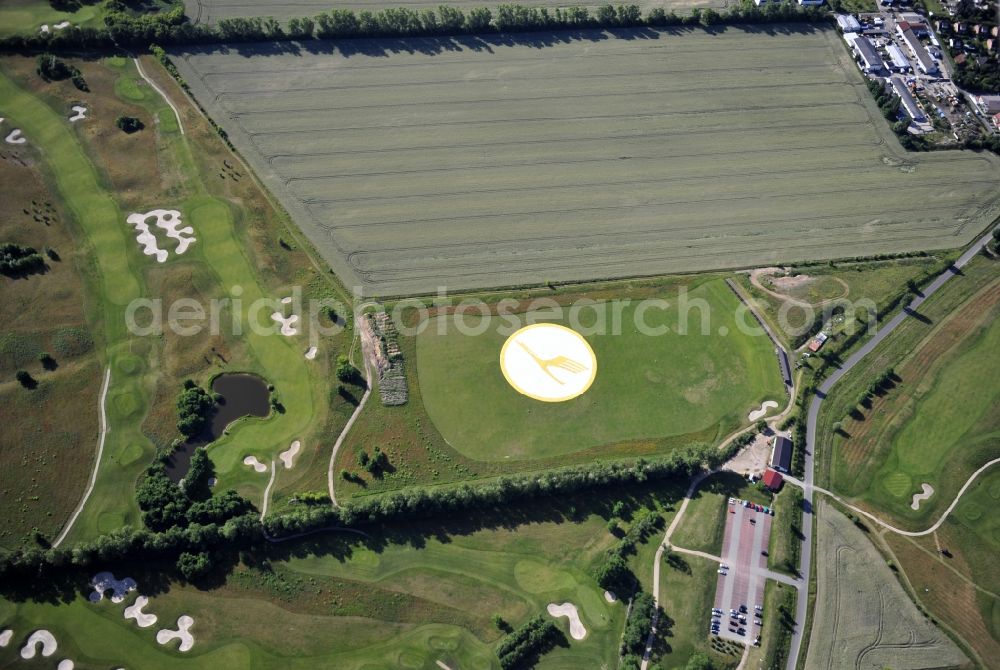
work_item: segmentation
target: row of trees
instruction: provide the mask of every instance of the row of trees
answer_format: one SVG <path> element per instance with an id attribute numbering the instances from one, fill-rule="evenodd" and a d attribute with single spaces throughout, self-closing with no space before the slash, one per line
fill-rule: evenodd
<path id="1" fill-rule="evenodd" d="M 565 467 L 540 474 L 505 476 L 478 485 L 464 484 L 454 488 L 413 488 L 351 502 L 338 509 L 304 507 L 279 516 L 269 516 L 264 521 L 265 529 L 273 536 L 288 536 L 330 526 L 351 526 L 405 519 L 424 518 L 459 511 L 466 513 L 472 510 L 493 508 L 516 501 L 551 495 L 563 496 L 602 486 L 623 486 L 654 479 L 673 477 L 688 478 L 705 467 L 715 467 L 728 459 L 737 448 L 735 444 L 721 451 L 713 446 L 703 445 L 654 459 L 639 459 L 633 463 L 605 462 Z"/>
<path id="2" fill-rule="evenodd" d="M 72 27 L 52 33 L 8 36 L 0 41 L 1 50 L 62 51 L 124 47 L 145 48 L 152 43 L 164 45 L 369 37 L 407 37 L 590 28 L 693 26 L 711 27 L 716 25 L 779 22 L 815 22 L 827 19 L 825 12 L 787 2 L 769 3 L 763 8 L 750 4 L 734 7 L 721 13 L 713 9 L 695 9 L 684 17 L 657 7 L 643 15 L 638 5 L 604 5 L 591 12 L 587 7 L 547 8 L 504 3 L 493 10 L 483 7 L 466 10 L 448 6 L 417 11 L 405 7 L 384 9 L 377 12 L 337 9 L 309 18 L 293 18 L 283 25 L 272 17 L 223 18 L 213 26 L 191 24 L 183 14 L 183 6 L 179 5 L 170 11 L 151 14 L 137 14 L 127 11 L 117 3 L 109 3 L 103 29 Z"/>
<path id="3" fill-rule="evenodd" d="M 528 667 L 534 665 L 531 661 L 541 655 L 560 642 L 564 642 L 565 638 L 553 621 L 545 618 L 541 615 L 535 615 L 524 624 L 503 638 L 496 650 L 503 670 Z"/>

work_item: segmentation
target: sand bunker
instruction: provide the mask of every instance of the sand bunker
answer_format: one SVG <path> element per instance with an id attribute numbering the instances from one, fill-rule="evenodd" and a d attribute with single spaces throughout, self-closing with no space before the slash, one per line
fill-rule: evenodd
<path id="1" fill-rule="evenodd" d="M 137 585 L 134 579 L 126 577 L 124 580 L 117 580 L 112 572 L 101 572 L 94 576 L 91 583 L 95 591 L 89 595 L 89 600 L 96 603 L 101 601 L 108 590 L 112 590 L 111 601 L 114 603 L 120 603 L 124 600 L 127 593 L 135 590 Z"/>
<path id="2" fill-rule="evenodd" d="M 8 646 L 13 635 L 13 630 L 9 629 L 4 629 L 0 634 L 0 648 L 4 648 Z"/>
<path id="3" fill-rule="evenodd" d="M 137 624 L 141 628 L 146 628 L 155 624 L 157 620 L 157 616 L 149 613 L 143 613 L 142 609 L 148 605 L 148 598 L 143 595 L 139 595 L 134 604 L 125 608 L 124 615 L 124 619 L 135 619 Z"/>
<path id="4" fill-rule="evenodd" d="M 155 235 L 151 232 L 146 220 L 152 217 L 156 218 L 155 226 L 165 231 L 166 236 L 177 241 L 175 253 L 179 255 L 185 253 L 189 246 L 196 241 L 193 228 L 189 226 L 181 228 L 181 213 L 176 210 L 155 209 L 145 213 L 132 213 L 127 218 L 127 222 L 133 225 L 138 233 L 137 241 L 143 248 L 143 253 L 152 256 L 156 256 L 157 262 L 164 263 L 170 254 L 167 250 L 159 248 Z"/>
<path id="5" fill-rule="evenodd" d="M 768 400 L 763 402 L 760 409 L 751 411 L 748 415 L 748 420 L 752 422 L 757 420 L 765 416 L 769 408 L 778 408 L 778 402 Z"/>
<path id="6" fill-rule="evenodd" d="M 293 299 L 291 296 L 287 296 L 289 297 L 282 298 L 281 301 L 282 304 L 291 304 Z"/>
<path id="7" fill-rule="evenodd" d="M 246 465 L 253 467 L 256 472 L 261 473 L 265 472 L 267 470 L 267 466 L 259 461 L 255 456 L 248 456 L 244 458 L 243 463 Z"/>
<path id="8" fill-rule="evenodd" d="M 547 606 L 547 610 L 550 615 L 554 617 L 560 617 L 564 616 L 568 618 L 570 623 L 570 634 L 573 639 L 580 640 L 586 636 L 586 630 L 579 617 L 576 606 L 568 602 L 560 605 L 552 603 Z"/>
<path id="9" fill-rule="evenodd" d="M 69 659 L 64 659 L 60 661 L 57 667 L 57 670 L 74 670 L 75 666 L 74 662 Z"/>
<path id="10" fill-rule="evenodd" d="M 59 23 L 58 23 L 53 26 L 54 29 L 61 30 L 66 28 L 70 26 L 72 24 L 68 21 L 63 21 Z"/>
<path id="11" fill-rule="evenodd" d="M 300 441 L 297 440 L 292 442 L 288 450 L 284 451 L 279 454 L 279 459 L 283 462 L 286 469 L 291 469 L 293 466 L 293 460 L 299 451 L 300 449 Z"/>
<path id="12" fill-rule="evenodd" d="M 292 315 L 286 318 L 279 312 L 275 312 L 270 316 L 273 320 L 281 324 L 280 334 L 287 336 L 293 336 L 298 332 L 294 324 L 298 321 L 299 317 L 298 315 Z"/>
<path id="13" fill-rule="evenodd" d="M 44 34 L 48 34 L 50 31 L 49 25 L 47 24 L 42 24 L 40 27 L 40 33 Z"/>
<path id="14" fill-rule="evenodd" d="M 22 131 L 19 129 L 13 129 L 5 138 L 5 142 L 9 144 L 16 145 L 25 144 L 27 140 L 21 135 Z"/>
<path id="15" fill-rule="evenodd" d="M 34 658 L 37 652 L 37 646 L 41 644 L 41 656 L 48 657 L 53 655 L 57 648 L 57 643 L 52 633 L 47 630 L 42 629 L 34 632 L 30 635 L 20 653 L 21 657 L 26 660 Z"/>
<path id="16" fill-rule="evenodd" d="M 194 638 L 189 631 L 194 622 L 193 618 L 183 614 L 177 621 L 178 630 L 162 629 L 157 634 L 156 639 L 159 644 L 164 645 L 175 639 L 180 639 L 179 651 L 184 652 L 188 651 L 194 646 Z"/>
<path id="17" fill-rule="evenodd" d="M 605 600 L 609 603 L 613 603 L 617 602 L 617 596 L 613 592 L 605 590 L 604 595 Z"/>
<path id="18" fill-rule="evenodd" d="M 317 347 L 313 346 L 308 349 L 305 353 L 305 358 L 308 360 L 314 360 L 318 352 Z"/>
<path id="19" fill-rule="evenodd" d="M 76 113 L 68 119 L 70 122 L 74 122 L 85 119 L 86 117 L 87 108 L 81 105 L 75 105 L 70 108 Z"/>
<path id="20" fill-rule="evenodd" d="M 929 483 L 922 483 L 922 492 L 913 494 L 911 505 L 911 509 L 918 510 L 922 501 L 931 497 L 934 493 L 934 489 Z"/>

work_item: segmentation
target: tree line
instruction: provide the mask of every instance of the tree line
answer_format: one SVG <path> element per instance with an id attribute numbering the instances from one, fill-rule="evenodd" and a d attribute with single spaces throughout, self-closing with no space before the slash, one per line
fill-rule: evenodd
<path id="1" fill-rule="evenodd" d="M 103 28 L 69 27 L 63 30 L 47 33 L 11 35 L 0 40 L 0 51 L 72 51 L 90 49 L 146 49 L 150 44 L 169 45 L 373 37 L 413 38 L 418 37 L 596 28 L 655 27 L 683 26 L 708 28 L 721 25 L 784 22 L 817 22 L 829 20 L 826 12 L 787 1 L 759 7 L 749 3 L 720 12 L 710 8 L 696 8 L 684 16 L 653 7 L 644 15 L 637 4 L 604 5 L 594 10 L 578 6 L 551 9 L 514 4 L 502 4 L 494 9 L 483 7 L 467 9 L 445 6 L 418 11 L 404 7 L 383 9 L 379 11 L 336 9 L 312 17 L 292 18 L 285 25 L 272 17 L 245 17 L 221 19 L 214 25 L 190 24 L 180 5 L 167 12 L 137 15 L 127 11 L 120 2 L 109 0 Z"/>

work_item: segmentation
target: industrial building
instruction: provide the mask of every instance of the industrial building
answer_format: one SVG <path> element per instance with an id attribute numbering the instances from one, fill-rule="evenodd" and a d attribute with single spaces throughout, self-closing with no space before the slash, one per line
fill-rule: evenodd
<path id="1" fill-rule="evenodd" d="M 854 16 L 846 14 L 841 14 L 836 17 L 838 25 L 843 33 L 857 33 L 861 31 L 861 25 L 857 19 Z"/>
<path id="2" fill-rule="evenodd" d="M 862 63 L 865 73 L 880 73 L 884 68 L 884 64 L 873 44 L 868 38 L 861 36 L 855 36 L 852 45 L 855 53 Z"/>
<path id="3" fill-rule="evenodd" d="M 919 105 L 901 76 L 897 75 L 893 75 L 890 79 L 890 83 L 894 92 L 900 98 L 902 107 L 907 115 L 915 122 L 921 122 L 926 120 L 926 117 Z"/>
<path id="4" fill-rule="evenodd" d="M 919 68 L 924 74 L 931 75 L 938 75 L 938 67 L 922 44 L 912 30 L 907 29 L 902 31 L 898 25 L 897 28 L 901 37 L 907 45 L 915 58 Z"/>
<path id="5" fill-rule="evenodd" d="M 895 44 L 889 44 L 887 48 L 888 55 L 889 55 L 892 62 L 892 68 L 898 72 L 908 72 L 912 71 L 912 66 L 900 47 Z"/>
<path id="6" fill-rule="evenodd" d="M 1000 111 L 1000 95 L 979 95 L 974 98 L 974 102 L 983 114 L 990 116 Z"/>

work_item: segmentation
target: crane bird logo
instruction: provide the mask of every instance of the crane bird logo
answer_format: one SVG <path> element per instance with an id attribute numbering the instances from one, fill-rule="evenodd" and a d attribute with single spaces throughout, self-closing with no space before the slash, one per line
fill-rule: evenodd
<path id="1" fill-rule="evenodd" d="M 545 402 L 563 402 L 578 397 L 587 391 L 596 377 L 597 369 L 596 357 L 588 342 L 576 331 L 557 324 L 542 323 L 525 326 L 510 336 L 502 347 L 500 354 L 501 369 L 506 380 L 518 392 L 533 399 Z"/>

